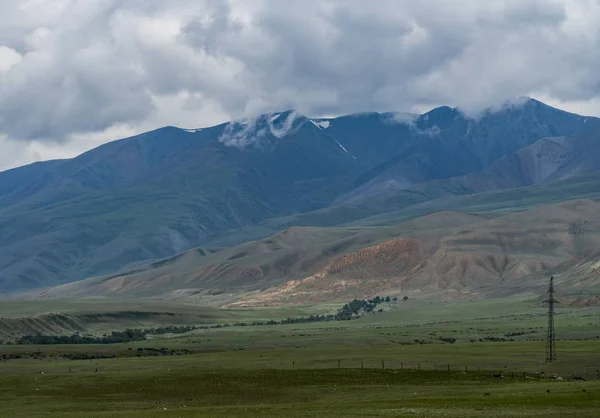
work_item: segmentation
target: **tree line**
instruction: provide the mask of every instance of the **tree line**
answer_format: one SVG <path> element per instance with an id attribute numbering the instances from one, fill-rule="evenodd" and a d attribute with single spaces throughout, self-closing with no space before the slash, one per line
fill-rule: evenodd
<path id="1" fill-rule="evenodd" d="M 205 325 L 165 326 L 149 329 L 127 329 L 123 331 L 116 331 L 98 336 L 88 335 L 83 335 L 79 333 L 64 336 L 42 335 L 25 335 L 18 339 L 14 344 L 26 345 L 91 344 L 107 344 L 124 343 L 145 340 L 148 335 L 175 334 L 181 334 L 195 330 L 214 329 L 243 326 L 258 326 L 331 321 L 352 320 L 360 317 L 364 314 L 374 312 L 378 305 L 385 302 L 397 301 L 398 298 L 376 296 L 368 300 L 360 300 L 356 299 L 342 306 L 335 314 L 323 315 L 312 315 L 305 317 L 289 318 L 278 320 L 228 323 L 212 325 Z"/>

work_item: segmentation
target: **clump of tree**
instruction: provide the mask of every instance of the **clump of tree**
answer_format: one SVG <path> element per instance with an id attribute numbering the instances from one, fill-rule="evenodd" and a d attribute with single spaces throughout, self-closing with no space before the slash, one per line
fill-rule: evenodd
<path id="1" fill-rule="evenodd" d="M 510 341 L 506 339 L 501 337 L 489 336 L 487 336 L 483 338 L 483 341 L 499 342 L 503 342 Z M 481 342 L 481 339 L 480 340 Z"/>
<path id="2" fill-rule="evenodd" d="M 145 340 L 147 335 L 158 335 L 171 333 L 176 334 L 186 333 L 200 327 L 191 326 L 166 326 L 149 329 L 127 329 L 123 331 L 116 331 L 98 336 L 88 335 L 81 335 L 79 332 L 71 335 L 26 335 L 17 340 L 16 344 L 26 345 L 29 344 L 39 345 L 84 344 L 103 344 L 126 343 L 136 341 Z"/>
<path id="3" fill-rule="evenodd" d="M 361 316 L 363 313 L 367 313 L 374 312 L 377 306 L 378 305 L 384 302 L 390 302 L 392 298 L 388 297 L 384 298 L 377 296 L 368 300 L 358 300 L 356 299 L 349 303 L 343 306 L 333 318 L 335 320 L 347 320 L 354 319 Z"/>
<path id="4" fill-rule="evenodd" d="M 98 336 L 83 335 L 76 333 L 72 335 L 64 336 L 36 335 L 26 335 L 17 340 L 17 344 L 32 344 L 37 345 L 60 344 L 104 344 L 121 343 L 142 340 L 146 339 L 147 330 L 129 329 L 122 331 L 114 331 L 109 334 Z"/>

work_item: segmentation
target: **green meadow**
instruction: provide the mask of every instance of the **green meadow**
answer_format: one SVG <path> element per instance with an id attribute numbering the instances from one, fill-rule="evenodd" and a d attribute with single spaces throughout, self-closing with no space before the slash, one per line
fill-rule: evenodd
<path id="1" fill-rule="evenodd" d="M 556 319 L 558 363 L 545 364 L 545 309 L 532 298 L 516 298 L 481 301 L 432 304 L 414 301 L 381 304 L 383 311 L 353 320 L 277 325 L 245 326 L 196 330 L 184 334 L 153 336 L 149 339 L 122 344 L 70 345 L 7 345 L 0 347 L 4 359 L 0 364 L 0 417 L 210 417 L 214 416 L 321 417 L 342 416 L 363 417 L 390 416 L 457 417 L 501 416 L 524 417 L 598 417 L 600 412 L 600 310 L 596 308 L 558 308 Z M 251 319 L 284 318 L 289 314 L 330 312 L 334 305 L 308 307 L 218 311 L 223 319 Z M 79 354 L 83 360 L 69 360 Z"/>

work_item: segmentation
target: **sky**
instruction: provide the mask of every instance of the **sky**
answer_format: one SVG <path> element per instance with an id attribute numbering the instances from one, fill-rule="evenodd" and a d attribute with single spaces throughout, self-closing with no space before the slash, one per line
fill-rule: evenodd
<path id="1" fill-rule="evenodd" d="M 0 0 L 0 170 L 41 160 L 71 157 L 101 144 L 167 125 L 195 128 L 290 108 L 314 117 L 366 111 L 422 112 L 439 105 L 456 106 L 471 113 L 519 96 L 530 96 L 567 111 L 600 117 L 600 0 L 282 0 Z"/>

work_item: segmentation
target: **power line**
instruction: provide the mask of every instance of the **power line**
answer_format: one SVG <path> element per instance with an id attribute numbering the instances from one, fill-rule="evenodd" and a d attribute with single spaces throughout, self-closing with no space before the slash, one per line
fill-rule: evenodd
<path id="1" fill-rule="evenodd" d="M 545 363 L 551 363 L 556 362 L 555 333 L 554 320 L 554 304 L 559 303 L 554 297 L 555 292 L 554 290 L 553 277 L 550 278 L 549 290 L 547 291 L 548 295 L 548 299 L 543 302 L 548 304 L 548 327 L 547 331 L 546 352 L 546 358 Z"/>

